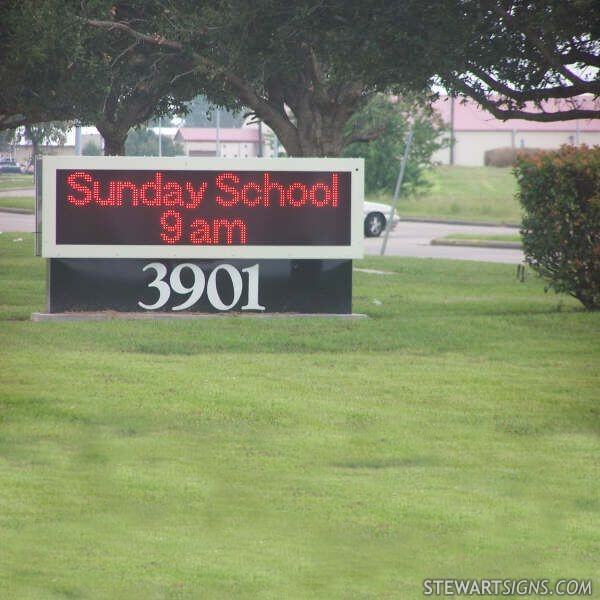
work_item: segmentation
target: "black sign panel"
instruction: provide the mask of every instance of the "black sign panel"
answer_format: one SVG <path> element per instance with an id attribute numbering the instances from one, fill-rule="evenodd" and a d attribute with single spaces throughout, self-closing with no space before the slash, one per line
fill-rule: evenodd
<path id="1" fill-rule="evenodd" d="M 351 172 L 278 171 L 109 170 L 108 169 L 56 169 L 56 245 L 102 245 L 125 246 L 132 245 L 197 246 L 348 246 L 351 242 Z"/>
<path id="2" fill-rule="evenodd" d="M 260 312 L 336 313 L 341 314 L 351 313 L 352 260 L 257 260 L 107 259 L 54 259 L 49 259 L 49 312 L 96 311 L 110 310 L 126 312 L 148 311 L 173 312 Z"/>

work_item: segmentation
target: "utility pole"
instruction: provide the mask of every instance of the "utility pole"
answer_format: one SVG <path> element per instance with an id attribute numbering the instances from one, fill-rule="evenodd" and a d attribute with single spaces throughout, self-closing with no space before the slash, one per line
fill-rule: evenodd
<path id="1" fill-rule="evenodd" d="M 81 127 L 80 125 L 76 125 L 75 130 L 75 153 L 78 157 L 82 155 L 82 150 Z"/>
<path id="2" fill-rule="evenodd" d="M 158 156 L 162 158 L 162 117 L 159 117 L 159 122 L 158 143 Z"/>
<path id="3" fill-rule="evenodd" d="M 393 218 L 396 211 L 398 199 L 410 150 L 412 144 L 414 129 L 414 120 L 411 119 L 403 155 L 401 161 L 400 168 L 393 196 L 392 205 L 387 222 L 384 239 L 381 248 L 380 254 L 382 257 L 385 253 L 390 232 L 393 225 Z"/>
<path id="4" fill-rule="evenodd" d="M 220 158 L 221 154 L 220 133 L 220 110 L 221 109 L 217 108 L 216 113 L 216 143 L 215 156 Z"/>
<path id="5" fill-rule="evenodd" d="M 451 132 L 450 147 L 450 151 L 449 164 L 453 167 L 455 160 L 455 153 L 454 149 L 455 143 L 455 134 L 454 136 L 455 128 L 455 97 L 452 93 L 450 101 L 450 126 Z"/>

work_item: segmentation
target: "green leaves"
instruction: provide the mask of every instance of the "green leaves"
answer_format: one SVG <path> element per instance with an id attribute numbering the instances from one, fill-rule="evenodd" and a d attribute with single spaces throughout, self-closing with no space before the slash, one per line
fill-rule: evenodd
<path id="1" fill-rule="evenodd" d="M 600 148 L 563 146 L 559 151 L 519 157 L 515 171 L 520 188 L 519 198 L 525 211 L 522 233 L 524 249 L 527 261 L 538 273 L 549 279 L 549 286 L 559 292 L 565 292 L 580 300 L 587 309 L 596 310 L 600 307 Z"/>
<path id="2" fill-rule="evenodd" d="M 445 126 L 438 117 L 422 108 L 418 103 L 400 99 L 393 102 L 387 96 L 377 95 L 359 112 L 352 117 L 346 128 L 347 139 L 352 142 L 343 151 L 343 156 L 360 157 L 365 158 L 365 184 L 367 193 L 392 192 L 397 178 L 401 157 L 403 153 L 409 126 L 409 120 L 414 120 L 414 135 L 403 182 L 403 190 L 412 193 L 428 185 L 423 176 L 425 168 L 430 165 L 433 153 L 445 144 L 440 138 Z"/>

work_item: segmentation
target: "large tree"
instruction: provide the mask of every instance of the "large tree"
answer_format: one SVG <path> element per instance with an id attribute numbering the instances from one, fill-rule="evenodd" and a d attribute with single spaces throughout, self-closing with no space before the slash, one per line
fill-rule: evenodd
<path id="1" fill-rule="evenodd" d="M 106 137 L 108 153 L 121 152 L 128 128 L 176 108 L 179 102 L 201 91 L 215 104 L 233 109 L 246 107 L 274 130 L 290 155 L 338 156 L 344 146 L 356 140 L 345 125 L 375 92 L 396 89 L 424 90 L 437 78 L 452 91 L 472 96 L 500 118 L 520 117 L 546 121 L 600 116 L 597 107 L 579 106 L 584 91 L 599 99 L 599 17 L 592 0 L 455 0 L 441 3 L 433 0 L 328 0 L 300 0 L 286 4 L 276 0 L 168 0 L 7 0 L 0 14 L 0 78 L 7 83 L 0 92 L 0 128 L 21 123 L 75 118 L 96 124 Z M 545 101 L 556 97 L 564 102 L 558 112 L 548 113 Z"/>
<path id="2" fill-rule="evenodd" d="M 117 15 L 117 6 L 104 0 L 90 0 L 84 4 L 74 0 L 9 0 L 0 10 L 0 46 L 3 56 L 0 66 L 0 129 L 60 119 L 70 119 L 95 125 L 104 137 L 106 154 L 123 154 L 125 140 L 130 129 L 154 117 L 183 110 L 183 103 L 198 94 L 192 64 L 183 53 L 138 40 L 132 40 L 120 32 L 100 32 L 89 27 L 86 21 L 89 14 Z M 129 18 L 135 18 L 134 11 L 123 9 Z"/>
<path id="3" fill-rule="evenodd" d="M 167 3 L 128 0 L 125 4 L 139 16 L 141 3 L 147 8 L 142 17 L 132 19 L 119 9 L 109 18 L 88 19 L 89 25 L 112 33 L 119 31 L 140 42 L 182 53 L 193 61 L 195 73 L 203 78 L 203 90 L 212 102 L 237 107 L 245 106 L 274 130 L 290 156 L 338 156 L 345 145 L 355 140 L 344 133 L 348 120 L 377 90 L 385 90 L 400 81 L 403 87 L 420 90 L 427 87 L 432 72 L 431 65 L 443 53 L 431 35 L 405 27 L 401 33 L 407 39 L 430 39 L 437 50 L 427 55 L 407 50 L 396 57 L 394 69 L 378 68 L 381 49 L 380 31 L 406 19 L 423 19 L 422 2 L 392 3 L 387 1 L 332 0 L 326 3 L 310 0 L 283 3 L 278 0 L 225 0 L 220 2 L 173 0 Z"/>

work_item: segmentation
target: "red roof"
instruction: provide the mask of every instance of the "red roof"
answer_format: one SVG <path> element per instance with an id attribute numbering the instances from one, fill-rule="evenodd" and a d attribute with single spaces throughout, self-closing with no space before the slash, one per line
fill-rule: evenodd
<path id="1" fill-rule="evenodd" d="M 575 131 L 578 123 L 580 132 L 600 132 L 600 119 L 592 119 L 575 121 L 539 122 L 520 119 L 512 119 L 505 121 L 498 120 L 478 105 L 475 101 L 468 99 L 463 103 L 462 98 L 457 98 L 455 102 L 455 109 L 454 121 L 455 131 L 509 131 L 513 130 L 522 131 Z M 450 100 L 448 96 L 443 96 L 434 103 L 434 107 L 442 117 L 445 122 L 450 123 Z M 583 107 L 596 108 L 600 105 L 600 100 L 595 100 L 590 96 L 579 101 Z M 548 112 L 556 112 L 561 106 L 561 100 L 556 100 L 545 103 L 545 107 Z M 531 105 L 525 108 L 530 111 L 535 110 Z"/>
<path id="2" fill-rule="evenodd" d="M 219 138 L 221 142 L 259 142 L 259 132 L 258 128 L 244 127 L 246 128 L 219 128 Z M 176 139 L 180 139 L 186 142 L 215 142 L 217 138 L 216 128 L 208 128 L 200 127 L 194 128 L 180 128 L 176 135 Z"/>

